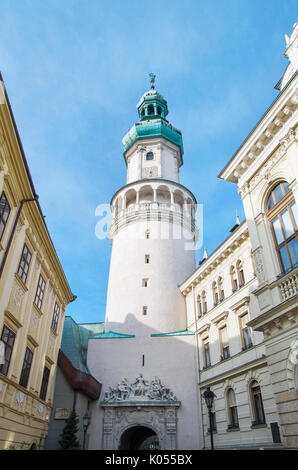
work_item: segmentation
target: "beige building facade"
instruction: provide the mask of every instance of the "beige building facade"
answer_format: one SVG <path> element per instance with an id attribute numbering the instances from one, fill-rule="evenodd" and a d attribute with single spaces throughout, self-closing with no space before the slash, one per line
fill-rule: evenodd
<path id="1" fill-rule="evenodd" d="M 200 397 L 208 386 L 216 395 L 212 416 L 215 447 L 222 448 L 269 447 L 298 448 L 298 331 L 297 324 L 298 302 L 298 215 L 296 202 L 298 198 L 298 137 L 297 116 L 298 94 L 298 24 L 294 24 L 292 35 L 286 38 L 285 56 L 289 59 L 289 65 L 276 87 L 281 92 L 219 175 L 222 179 L 237 184 L 242 200 L 246 218 L 245 223 L 235 225 L 230 236 L 210 256 L 205 258 L 198 268 L 179 288 L 185 296 L 187 307 L 188 327 L 195 329 L 197 337 L 199 370 L 199 391 Z M 205 449 L 210 446 L 210 426 L 206 407 L 202 400 L 202 426 Z"/>
<path id="2" fill-rule="evenodd" d="M 44 440 L 47 432 L 52 403 L 55 373 L 63 326 L 65 312 L 67 304 L 76 298 L 71 291 L 46 226 L 23 150 L 7 95 L 1 78 L 0 130 L 0 362 L 0 449 L 16 449 L 43 448 Z"/>

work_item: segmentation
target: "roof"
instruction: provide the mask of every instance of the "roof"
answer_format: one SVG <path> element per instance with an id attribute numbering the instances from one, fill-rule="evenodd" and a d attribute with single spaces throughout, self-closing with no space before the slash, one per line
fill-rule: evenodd
<path id="1" fill-rule="evenodd" d="M 163 333 L 155 334 L 151 334 L 151 337 L 171 336 L 179 336 L 190 335 L 194 335 L 195 333 L 193 331 L 189 330 L 186 329 L 186 330 L 177 331 L 173 332 Z"/>
<path id="2" fill-rule="evenodd" d="M 118 338 L 116 339 L 123 338 L 132 338 L 136 335 L 122 334 L 116 332 L 110 331 L 105 333 L 105 332 L 98 334 L 90 336 L 89 337 L 90 339 L 103 338 Z"/>
<path id="3" fill-rule="evenodd" d="M 63 352 L 71 362 L 74 367 L 78 370 L 90 374 L 90 372 L 87 363 L 88 339 L 96 333 L 102 332 L 104 328 L 104 323 L 77 324 L 70 315 L 65 317 L 61 346 Z"/>

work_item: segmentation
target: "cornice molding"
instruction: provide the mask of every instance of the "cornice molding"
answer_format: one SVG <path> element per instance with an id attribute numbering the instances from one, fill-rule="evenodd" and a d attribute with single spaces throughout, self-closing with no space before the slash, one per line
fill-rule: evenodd
<path id="1" fill-rule="evenodd" d="M 253 191 L 260 181 L 264 180 L 269 181 L 271 174 L 271 170 L 280 160 L 286 153 L 290 145 L 294 142 L 298 143 L 298 127 L 294 128 L 290 128 L 286 135 L 281 139 L 280 139 L 278 148 L 271 154 L 267 160 L 257 172 L 247 181 L 239 188 L 238 192 L 242 198 L 246 196 L 249 192 Z"/>
<path id="2" fill-rule="evenodd" d="M 297 72 L 274 101 L 250 133 L 243 143 L 218 176 L 221 178 L 235 183 L 239 183 L 243 176 L 264 151 L 269 147 L 280 132 L 293 115 L 297 108 L 298 102 Z"/>

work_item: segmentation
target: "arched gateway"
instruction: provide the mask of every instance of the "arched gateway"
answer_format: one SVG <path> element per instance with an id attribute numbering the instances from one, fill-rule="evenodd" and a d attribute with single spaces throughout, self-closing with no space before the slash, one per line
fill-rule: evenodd
<path id="1" fill-rule="evenodd" d="M 119 450 L 147 450 L 160 449 L 160 445 L 158 437 L 156 433 L 151 428 L 144 426 L 137 425 L 139 426 L 133 426 L 124 431 L 120 439 Z"/>
<path id="2" fill-rule="evenodd" d="M 103 442 L 103 449 L 136 450 L 158 449 L 167 450 L 173 450 L 177 448 L 177 410 L 180 404 L 173 392 L 162 384 L 158 377 L 150 381 L 146 380 L 141 373 L 131 384 L 127 379 L 122 379 L 120 383 L 114 388 L 112 388 L 106 393 L 101 405 L 104 411 Z"/>

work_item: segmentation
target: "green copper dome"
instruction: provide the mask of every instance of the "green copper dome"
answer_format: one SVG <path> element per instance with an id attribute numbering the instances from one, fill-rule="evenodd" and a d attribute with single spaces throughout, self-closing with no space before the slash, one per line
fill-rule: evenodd
<path id="1" fill-rule="evenodd" d="M 140 120 L 134 125 L 124 137 L 122 141 L 124 148 L 124 155 L 134 143 L 138 140 L 156 137 L 161 137 L 171 142 L 179 147 L 182 161 L 183 152 L 182 133 L 167 121 L 168 109 L 167 102 L 161 94 L 155 90 L 154 84 L 155 78 L 154 74 L 150 74 L 151 89 L 145 92 L 138 103 L 137 108 Z"/>

